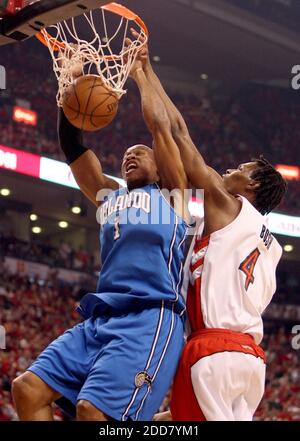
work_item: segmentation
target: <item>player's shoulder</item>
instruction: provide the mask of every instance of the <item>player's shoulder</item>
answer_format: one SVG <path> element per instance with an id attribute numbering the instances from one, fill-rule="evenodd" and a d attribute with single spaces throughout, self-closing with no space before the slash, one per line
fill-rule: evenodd
<path id="1" fill-rule="evenodd" d="M 257 222 L 262 222 L 265 218 L 246 197 L 239 195 L 237 195 L 237 199 L 241 200 L 242 206 L 240 213 L 240 217 L 250 217 L 257 220 Z"/>

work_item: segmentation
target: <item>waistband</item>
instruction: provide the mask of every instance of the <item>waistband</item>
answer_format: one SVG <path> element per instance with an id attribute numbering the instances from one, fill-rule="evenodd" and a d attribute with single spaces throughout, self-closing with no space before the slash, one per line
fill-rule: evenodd
<path id="1" fill-rule="evenodd" d="M 188 337 L 188 341 L 192 340 L 192 339 L 206 336 L 217 337 L 226 337 L 243 344 L 255 344 L 254 338 L 249 334 L 247 334 L 236 331 L 220 328 L 206 328 L 194 332 Z"/>
<path id="2" fill-rule="evenodd" d="M 188 342 L 187 346 L 197 346 L 198 350 L 202 355 L 200 356 L 211 355 L 214 353 L 226 351 L 234 351 L 247 353 L 262 358 L 266 363 L 266 357 L 264 351 L 260 346 L 256 344 L 254 338 L 249 334 L 239 332 L 220 328 L 211 328 L 209 329 L 203 329 L 193 332 L 188 338 Z"/>
<path id="3" fill-rule="evenodd" d="M 92 317 L 105 316 L 118 316 L 134 312 L 137 313 L 148 309 L 161 308 L 162 306 L 166 309 L 171 310 L 185 321 L 185 309 L 179 306 L 179 303 L 166 300 L 143 301 L 143 299 L 133 299 L 125 304 L 114 305 L 109 303 L 108 301 L 101 298 L 101 294 L 88 293 L 81 299 L 80 304 L 76 309 L 79 314 L 85 319 Z"/>

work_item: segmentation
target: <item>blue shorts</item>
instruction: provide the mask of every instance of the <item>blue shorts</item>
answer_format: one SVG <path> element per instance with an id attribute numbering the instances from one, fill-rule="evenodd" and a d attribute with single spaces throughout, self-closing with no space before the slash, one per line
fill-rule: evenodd
<path id="1" fill-rule="evenodd" d="M 28 370 L 40 377 L 45 383 L 65 397 L 75 405 L 78 400 L 87 400 L 104 413 L 114 419 L 123 421 L 128 419 L 145 421 L 150 420 L 157 411 L 169 388 L 174 377 L 183 346 L 183 321 L 173 309 L 160 307 L 125 314 L 93 318 L 88 319 L 69 330 L 49 345 Z"/>

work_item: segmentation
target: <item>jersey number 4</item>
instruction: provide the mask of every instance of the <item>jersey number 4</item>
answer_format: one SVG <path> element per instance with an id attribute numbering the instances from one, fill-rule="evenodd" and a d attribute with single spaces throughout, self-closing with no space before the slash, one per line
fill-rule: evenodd
<path id="1" fill-rule="evenodd" d="M 255 266 L 260 255 L 260 252 L 257 247 L 256 249 L 251 252 L 244 260 L 240 265 L 239 268 L 246 276 L 245 286 L 246 292 L 248 289 L 251 282 L 253 284 L 255 279 L 253 274 Z"/>

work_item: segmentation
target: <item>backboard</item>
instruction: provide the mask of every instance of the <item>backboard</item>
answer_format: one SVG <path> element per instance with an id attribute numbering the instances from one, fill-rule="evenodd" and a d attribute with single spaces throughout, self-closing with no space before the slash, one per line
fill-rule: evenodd
<path id="1" fill-rule="evenodd" d="M 0 46 L 11 43 L 24 40 L 33 36 L 42 29 L 49 26 L 72 17 L 78 16 L 84 13 L 98 8 L 103 5 L 109 3 L 109 0 L 55 0 L 25 1 L 21 2 L 17 0 L 12 0 L 6 1 L 0 0 L 0 4 L 2 13 L 0 17 Z M 20 4 L 25 5 L 22 9 Z"/>

